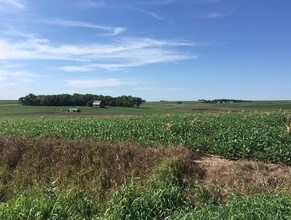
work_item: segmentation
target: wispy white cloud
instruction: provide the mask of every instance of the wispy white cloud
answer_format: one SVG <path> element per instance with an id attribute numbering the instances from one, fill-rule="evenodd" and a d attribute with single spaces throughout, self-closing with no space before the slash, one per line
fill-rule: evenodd
<path id="1" fill-rule="evenodd" d="M 40 39 L 34 38 L 36 39 L 30 39 L 25 41 L 19 42 L 10 41 L 5 39 L 0 39 L 0 60 L 27 60 L 40 59 L 44 59 L 48 60 L 49 59 L 53 60 L 62 59 L 61 57 L 54 55 L 57 55 L 57 53 L 52 54 L 52 52 L 48 51 L 52 49 L 47 39 Z M 62 58 L 66 61 L 66 57 Z"/>
<path id="2" fill-rule="evenodd" d="M 94 0 L 96 1 L 88 0 L 83 0 L 78 2 L 77 1 L 76 6 L 81 7 L 104 7 L 108 6 L 108 5 L 105 0 Z"/>
<path id="3" fill-rule="evenodd" d="M 235 11 L 230 11 L 232 12 L 217 12 L 206 14 L 208 15 L 200 16 L 203 18 L 215 19 L 216 18 L 222 18 L 231 16 L 234 12 Z"/>
<path id="4" fill-rule="evenodd" d="M 126 28 L 122 27 L 114 27 L 108 26 L 98 25 L 91 23 L 79 21 L 73 21 L 69 20 L 59 19 L 53 18 L 55 19 L 51 19 L 43 20 L 45 23 L 54 25 L 70 27 L 74 27 L 89 28 L 102 30 L 110 32 L 110 33 L 106 35 L 115 35 L 120 34 L 126 31 Z"/>
<path id="5" fill-rule="evenodd" d="M 76 4 L 79 7 L 98 7 L 109 8 L 113 8 L 129 10 L 142 13 L 143 14 L 147 15 L 153 18 L 160 20 L 164 20 L 162 17 L 157 14 L 153 12 L 138 8 L 134 7 L 126 6 L 123 5 L 125 4 L 118 5 L 114 5 L 110 4 L 107 2 L 103 0 L 99 0 L 101 1 L 83 1 Z M 154 4 L 162 4 L 158 2 L 157 2 Z"/>
<path id="6" fill-rule="evenodd" d="M 112 32 L 107 34 L 103 34 L 103 36 L 113 36 L 126 32 L 127 29 L 122 27 L 116 27 L 111 30 Z"/>
<path id="7" fill-rule="evenodd" d="M 7 26 L 7 29 L 3 30 L 2 29 L 2 34 L 7 36 L 11 36 L 21 38 L 32 39 L 37 38 L 39 37 L 35 34 L 33 33 L 26 33 L 19 30 L 12 26 Z"/>
<path id="8" fill-rule="evenodd" d="M 82 65 L 66 66 L 60 67 L 59 70 L 70 72 L 87 72 L 91 71 L 96 68 L 97 68 L 97 67 L 91 64 L 87 64 L 89 65 Z"/>
<path id="9" fill-rule="evenodd" d="M 18 9 L 24 9 L 25 7 L 24 3 L 22 2 L 24 1 L 16 0 L 0 0 L 0 10 L 9 9 L 13 9 L 11 8 Z"/>
<path id="10" fill-rule="evenodd" d="M 143 14 L 147 15 L 153 18 L 160 20 L 164 20 L 162 17 L 155 13 L 148 11 L 137 8 L 125 8 L 132 11 L 134 11 L 139 12 Z"/>
<path id="11" fill-rule="evenodd" d="M 194 59 L 198 57 L 196 56 L 180 52 L 177 50 L 171 48 L 182 46 L 192 46 L 192 44 L 188 42 L 184 42 L 162 41 L 152 39 L 144 38 L 128 38 L 121 41 L 115 46 L 111 45 L 114 49 L 102 54 L 101 56 L 96 55 L 95 57 L 100 59 L 96 59 L 94 63 L 84 64 L 78 65 L 66 66 L 59 68 L 62 70 L 75 72 L 76 71 L 83 71 L 81 72 L 91 71 L 97 68 L 105 69 L 110 70 L 119 70 L 125 68 L 141 66 L 158 63 L 174 62 L 183 60 Z"/>
<path id="12" fill-rule="evenodd" d="M 137 83 L 133 81 L 129 81 L 115 78 L 107 78 L 103 79 L 99 78 L 101 79 L 87 79 L 69 80 L 67 81 L 67 85 L 73 88 L 79 88 L 77 89 L 86 88 L 88 89 L 93 88 L 102 88 L 115 87 L 125 85 L 133 85 Z"/>
<path id="13" fill-rule="evenodd" d="M 45 38 L 38 38 L 31 34 L 23 34 L 24 39 L 19 41 L 15 41 L 4 39 L 0 39 L 0 61 L 27 60 L 48 60 L 73 61 L 73 65 L 67 65 L 59 68 L 60 70 L 69 71 L 90 71 L 98 68 L 110 70 L 119 70 L 125 68 L 148 65 L 148 64 L 172 62 L 197 58 L 197 56 L 183 52 L 178 48 L 183 47 L 196 46 L 193 43 L 180 41 L 166 41 L 147 38 L 123 38 L 121 40 L 105 43 L 77 44 L 56 44 Z"/>

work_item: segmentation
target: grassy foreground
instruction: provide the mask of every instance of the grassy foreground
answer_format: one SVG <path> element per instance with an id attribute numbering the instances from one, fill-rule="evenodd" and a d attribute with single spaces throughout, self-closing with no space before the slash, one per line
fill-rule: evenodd
<path id="1" fill-rule="evenodd" d="M 194 219 L 253 219 L 269 219 L 274 216 L 278 219 L 288 219 L 291 214 L 291 170 L 290 166 L 266 164 L 260 162 L 238 161 L 233 161 L 231 166 L 225 162 L 221 164 L 216 163 L 209 167 L 209 162 L 213 158 L 205 158 L 186 148 L 164 147 L 149 148 L 145 147 L 137 147 L 130 144 L 104 143 L 92 141 L 76 141 L 41 139 L 37 140 L 17 137 L 0 137 L 0 201 L 0 219 Z M 224 169 L 223 176 L 220 180 L 220 184 L 216 184 L 217 178 L 213 169 Z"/>

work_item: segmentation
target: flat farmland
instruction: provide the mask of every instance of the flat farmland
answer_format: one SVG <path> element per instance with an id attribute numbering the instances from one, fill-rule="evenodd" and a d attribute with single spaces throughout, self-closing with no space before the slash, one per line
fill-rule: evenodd
<path id="1" fill-rule="evenodd" d="M 270 219 L 276 216 L 280 219 L 288 219 L 291 215 L 291 142 L 290 125 L 291 101 L 264 101 L 240 103 L 206 104 L 195 102 L 146 102 L 139 108 L 112 107 L 101 109 L 79 106 L 81 113 L 67 113 L 68 107 L 21 106 L 17 101 L 0 101 L 0 219 L 214 219 L 230 219 L 234 216 L 238 219 Z"/>
<path id="2" fill-rule="evenodd" d="M 12 100 L 8 101 L 2 100 L 0 103 L 0 120 L 17 120 L 21 119 L 30 120 L 37 120 L 45 117 L 53 119 L 60 118 L 84 118 L 89 117 L 94 118 L 98 117 L 129 116 L 151 115 L 156 114 L 177 114 L 214 112 L 239 112 L 244 111 L 248 112 L 263 111 L 269 112 L 276 111 L 291 111 L 291 101 L 255 101 L 251 102 L 211 104 L 196 102 L 182 102 L 182 104 L 177 104 L 177 102 L 147 102 L 142 104 L 140 108 L 110 107 L 102 109 L 83 106 L 71 106 L 80 108 L 81 112 L 77 114 L 68 113 L 67 110 L 71 107 L 65 106 L 23 106 L 17 101 Z"/>

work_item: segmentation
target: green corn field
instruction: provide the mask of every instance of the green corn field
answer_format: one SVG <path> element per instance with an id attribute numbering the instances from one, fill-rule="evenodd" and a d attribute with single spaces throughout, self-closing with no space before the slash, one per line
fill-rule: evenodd
<path id="1" fill-rule="evenodd" d="M 159 115 L 135 117 L 135 118 L 124 117 L 89 119 L 53 120 L 27 121 L 4 121 L 0 122 L 0 135 L 19 135 L 34 138 L 62 138 L 70 140 L 91 139 L 99 141 L 120 142 L 128 142 L 145 146 L 166 146 L 170 145 L 179 146 L 185 146 L 200 152 L 208 154 L 212 154 L 234 159 L 244 158 L 251 159 L 256 159 L 269 162 L 282 162 L 287 164 L 291 164 L 291 136 L 286 129 L 287 123 L 287 115 L 283 113 L 210 113 L 206 114 Z"/>
<path id="2" fill-rule="evenodd" d="M 0 121 L 0 219 L 138 219 L 273 219 L 290 219 L 291 213 L 291 168 L 291 145 L 290 122 L 288 113 L 278 112 L 239 112 L 164 114 L 140 115 L 129 117 L 112 116 L 110 117 L 43 118 L 35 120 L 10 120 L 4 119 Z M 231 159 L 231 166 L 220 165 L 213 158 L 222 158 L 222 164 L 225 158 Z M 196 162 L 204 159 L 214 163 L 210 169 Z M 222 166 L 217 172 L 207 173 L 216 166 Z"/>

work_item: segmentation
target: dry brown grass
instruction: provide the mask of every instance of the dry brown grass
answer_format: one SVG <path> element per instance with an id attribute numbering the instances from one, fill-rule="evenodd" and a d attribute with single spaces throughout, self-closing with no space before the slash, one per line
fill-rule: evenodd
<path id="1" fill-rule="evenodd" d="M 235 161 L 223 159 L 216 157 L 197 157 L 195 153 L 186 148 L 173 146 L 152 148 L 132 145 L 128 143 L 102 143 L 91 140 L 75 141 L 41 139 L 43 140 L 35 140 L 18 137 L 0 137 L 0 201 L 21 190 L 46 187 L 49 180 L 56 180 L 60 189 L 68 189 L 74 187 L 81 189 L 91 196 L 102 200 L 113 189 L 134 179 L 150 179 L 154 182 L 156 178 L 171 178 L 168 171 L 173 172 L 180 185 L 186 183 L 190 193 L 196 185 L 202 185 L 207 188 L 217 190 L 224 195 L 232 193 L 244 194 L 277 193 L 291 194 L 291 166 L 239 160 Z"/>
<path id="2" fill-rule="evenodd" d="M 268 164 L 260 162 L 241 160 L 236 161 L 224 159 L 217 157 L 203 157 L 196 161 L 201 168 L 206 172 L 203 179 L 203 183 L 207 185 L 212 185 L 217 187 L 225 194 L 233 193 L 237 193 L 246 195 L 250 194 L 269 193 L 287 193 L 291 196 L 291 167 L 289 166 L 278 164 Z"/>
<path id="3" fill-rule="evenodd" d="M 147 176 L 151 171 L 165 160 L 173 158 L 192 158 L 192 152 L 186 148 L 164 147 L 155 148 L 137 147 L 130 144 L 116 143 L 105 143 L 95 142 L 91 140 L 76 141 L 54 140 L 43 139 L 41 140 L 34 140 L 18 137 L 0 137 L 0 168 L 4 170 L 0 175 L 0 183 L 7 186 L 14 191 L 46 186 L 49 180 L 57 180 L 59 188 L 77 187 L 82 189 L 91 195 L 103 199 L 110 190 L 124 183 L 133 179 L 141 179 Z"/>

